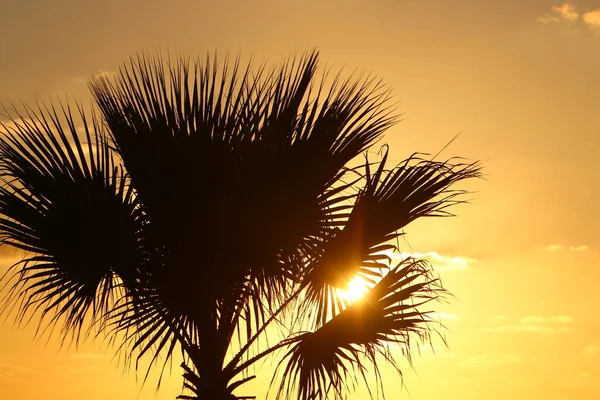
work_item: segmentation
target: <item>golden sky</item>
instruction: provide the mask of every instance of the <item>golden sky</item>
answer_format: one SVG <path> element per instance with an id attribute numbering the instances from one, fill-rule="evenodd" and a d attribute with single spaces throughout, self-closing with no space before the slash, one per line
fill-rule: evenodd
<path id="1" fill-rule="evenodd" d="M 391 372 L 384 377 L 389 399 L 403 398 L 415 400 L 600 399 L 600 316 L 594 306 L 600 304 L 600 227 L 600 19 L 600 0 L 566 2 L 547 0 L 372 0 L 368 1 L 150 0 L 0 0 L 0 102 L 6 104 L 49 94 L 68 94 L 87 102 L 86 80 L 95 70 L 111 74 L 123 60 L 139 50 L 170 49 L 171 54 L 194 54 L 219 49 L 277 63 L 296 49 L 319 48 L 322 64 L 373 71 L 394 89 L 405 119 L 389 131 L 386 138 L 395 162 L 415 151 L 435 153 L 457 134 L 462 134 L 443 154 L 485 160 L 486 180 L 472 183 L 474 203 L 457 207 L 459 218 L 422 220 L 410 225 L 403 251 L 425 255 L 439 270 L 444 283 L 457 297 L 451 304 L 439 306 L 440 316 L 449 329 L 446 334 L 449 350 L 437 343 L 435 356 L 429 348 L 415 356 L 414 371 L 405 363 L 405 385 Z M 180 393 L 181 375 L 176 364 L 156 397 L 153 376 L 140 392 L 142 375 L 124 374 L 112 351 L 98 343 L 87 344 L 78 351 L 58 348 L 58 339 L 33 341 L 34 326 L 17 331 L 9 320 L 0 325 L 0 399 L 96 400 L 109 399 L 167 400 Z M 249 389 L 262 399 L 271 376 L 267 364 Z M 12 259 L 5 251 L 0 259 L 4 269 Z M 365 398 L 360 391 L 352 399 Z"/>

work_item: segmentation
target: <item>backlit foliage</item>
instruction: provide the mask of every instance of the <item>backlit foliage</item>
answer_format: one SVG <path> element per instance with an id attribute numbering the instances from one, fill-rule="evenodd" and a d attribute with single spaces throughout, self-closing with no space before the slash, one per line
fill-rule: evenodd
<path id="1" fill-rule="evenodd" d="M 348 78 L 317 76 L 317 52 L 291 58 L 278 69 L 243 67 L 238 60 L 164 60 L 143 54 L 127 62 L 114 78 L 96 77 L 90 83 L 98 117 L 63 106 L 5 110 L 12 120 L 3 125 L 0 147 L 0 243 L 25 251 L 26 256 L 5 274 L 5 311 L 15 310 L 19 323 L 39 314 L 40 328 L 59 328 L 61 337 L 78 341 L 83 331 L 115 340 L 128 361 L 150 356 L 151 366 L 166 363 L 177 349 L 184 351 L 184 398 L 209 400 L 254 398 L 241 395 L 249 367 L 268 356 L 282 355 L 270 394 L 281 399 L 342 399 L 371 368 L 379 379 L 378 361 L 389 362 L 400 372 L 395 356 L 410 356 L 411 342 L 428 341 L 431 328 L 427 313 L 432 302 L 445 292 L 425 260 L 408 259 L 391 266 L 389 252 L 398 251 L 394 241 L 411 221 L 425 216 L 449 216 L 448 207 L 461 202 L 464 192 L 453 188 L 457 182 L 479 176 L 479 165 L 455 159 L 437 162 L 417 153 L 398 165 L 388 166 L 386 146 L 377 161 L 362 157 L 397 120 L 390 103 L 390 91 L 377 79 L 367 74 Z M 353 303 L 338 292 L 359 275 L 369 291 Z M 280 343 L 262 340 L 274 323 L 298 328 Z"/>

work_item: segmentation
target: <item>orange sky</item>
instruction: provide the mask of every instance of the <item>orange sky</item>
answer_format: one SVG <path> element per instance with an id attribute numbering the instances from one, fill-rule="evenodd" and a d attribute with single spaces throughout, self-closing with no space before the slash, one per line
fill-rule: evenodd
<path id="1" fill-rule="evenodd" d="M 461 0 L 282 1 L 116 0 L 95 1 L 65 0 L 2 0 L 0 23 L 0 103 L 65 92 L 87 101 L 86 79 L 97 69 L 111 74 L 126 57 L 141 49 L 170 48 L 171 53 L 195 54 L 215 49 L 239 52 L 276 63 L 295 49 L 320 48 L 322 63 L 374 71 L 394 89 L 405 119 L 389 131 L 386 138 L 396 162 L 414 151 L 437 152 L 456 134 L 462 134 L 444 154 L 485 159 L 486 180 L 469 184 L 476 192 L 473 204 L 457 207 L 459 218 L 419 221 L 409 226 L 403 251 L 427 255 L 458 300 L 438 308 L 449 330 L 446 335 L 450 349 L 439 348 L 436 355 L 425 349 L 415 360 L 415 370 L 405 369 L 405 390 L 395 375 L 386 374 L 387 398 L 463 400 L 478 399 L 600 399 L 600 322 L 593 306 L 600 303 L 600 227 L 600 156 L 600 1 L 505 0 L 501 1 Z M 111 350 L 104 350 L 99 343 L 86 345 L 78 351 L 57 348 L 58 340 L 33 342 L 33 327 L 16 330 L 10 320 L 0 326 L 0 399 L 98 400 L 103 399 L 172 399 L 180 393 L 181 377 L 177 366 L 156 397 L 153 377 L 143 390 L 132 371 L 124 376 Z M 249 389 L 262 399 L 271 376 L 267 364 Z M 0 262 L 6 267 L 11 257 L 3 252 Z M 360 391 L 352 399 L 364 399 Z"/>

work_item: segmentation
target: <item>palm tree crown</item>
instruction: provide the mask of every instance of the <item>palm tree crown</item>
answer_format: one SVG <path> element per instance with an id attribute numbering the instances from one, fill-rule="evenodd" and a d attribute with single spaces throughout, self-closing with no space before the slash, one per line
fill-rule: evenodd
<path id="1" fill-rule="evenodd" d="M 407 258 L 393 265 L 390 254 L 399 250 L 394 243 L 408 223 L 420 217 L 451 215 L 446 208 L 461 201 L 464 191 L 451 189 L 456 182 L 480 176 L 479 164 L 457 160 L 435 161 L 416 154 L 392 168 L 387 166 L 387 146 L 378 162 L 357 158 L 371 148 L 397 119 L 389 104 L 390 93 L 380 81 L 370 76 L 328 79 L 326 74 L 315 84 L 318 55 L 313 52 L 292 58 L 278 69 L 242 67 L 238 59 L 220 64 L 214 59 L 164 61 L 154 56 L 140 55 L 123 66 L 115 78 L 97 77 L 89 82 L 98 111 L 91 114 L 64 106 L 14 109 L 0 139 L 0 243 L 25 251 L 25 256 L 6 273 L 5 310 L 16 309 L 17 320 L 24 323 L 37 313 L 44 328 L 59 327 L 62 338 L 78 341 L 82 332 L 100 334 L 122 343 L 119 348 L 129 360 L 149 356 L 150 365 L 167 362 L 175 351 L 183 352 L 185 398 L 211 400 L 255 398 L 236 394 L 249 379 L 248 369 L 267 356 L 283 354 L 277 365 L 274 397 L 284 399 L 343 398 L 371 364 L 379 386 L 378 358 L 400 370 L 388 345 L 394 342 L 409 357 L 411 339 L 428 340 L 432 322 L 423 306 L 445 293 L 427 261 Z M 351 301 L 338 291 L 358 276 L 369 290 L 361 300 Z M 278 342 L 263 340 L 278 326 L 288 331 Z"/>

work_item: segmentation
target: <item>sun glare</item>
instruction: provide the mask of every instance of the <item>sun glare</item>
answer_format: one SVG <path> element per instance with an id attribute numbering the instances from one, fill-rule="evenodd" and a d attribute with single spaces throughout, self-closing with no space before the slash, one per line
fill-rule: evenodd
<path id="1" fill-rule="evenodd" d="M 358 300 L 364 296 L 368 292 L 368 288 L 365 281 L 361 277 L 357 276 L 348 283 L 347 289 L 343 290 L 338 290 L 338 294 L 346 300 L 353 302 Z"/>

